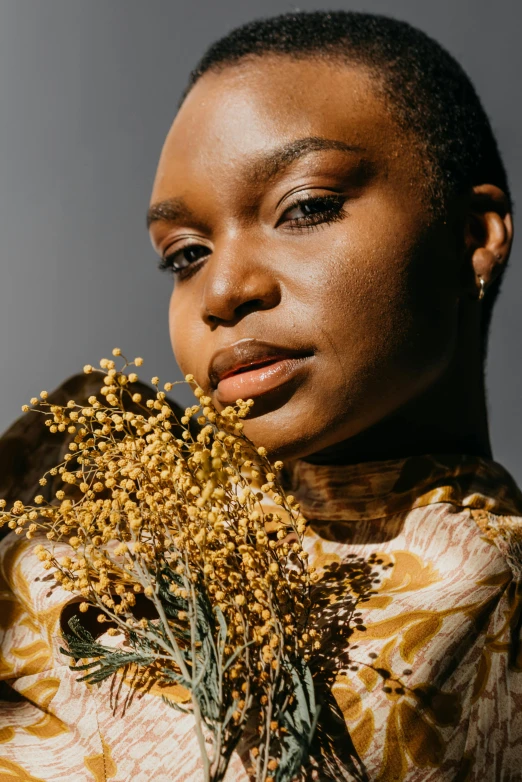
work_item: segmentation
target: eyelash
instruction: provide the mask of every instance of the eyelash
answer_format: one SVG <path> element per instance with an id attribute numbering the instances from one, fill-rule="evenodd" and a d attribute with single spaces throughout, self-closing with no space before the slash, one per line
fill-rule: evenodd
<path id="1" fill-rule="evenodd" d="M 332 194 L 330 195 L 298 198 L 292 205 L 288 206 L 284 213 L 306 205 L 319 204 L 328 204 L 328 207 L 311 214 L 281 222 L 276 225 L 283 225 L 288 230 L 303 230 L 312 231 L 321 226 L 326 226 L 343 219 L 347 215 L 343 209 L 346 199 L 343 195 Z M 184 267 L 175 268 L 174 259 L 177 255 L 191 248 L 204 248 L 203 245 L 193 244 L 181 249 L 161 259 L 158 264 L 158 268 L 163 271 L 168 271 L 179 279 L 187 279 L 196 269 L 198 259 Z"/>
<path id="2" fill-rule="evenodd" d="M 308 229 L 312 230 L 319 225 L 329 225 L 344 218 L 346 214 L 343 208 L 346 200 L 345 196 L 338 194 L 330 194 L 330 195 L 307 197 L 300 197 L 284 211 L 287 212 L 299 207 L 308 205 L 324 203 L 328 205 L 328 207 L 311 214 L 300 218 L 296 218 L 280 223 L 291 230 L 300 229 Z"/>
<path id="3" fill-rule="evenodd" d="M 158 263 L 158 268 L 162 271 L 167 271 L 179 279 L 185 279 L 189 277 L 197 267 L 197 259 L 191 263 L 189 263 L 184 267 L 175 268 L 174 264 L 174 260 L 177 255 L 188 250 L 201 248 L 206 249 L 203 245 L 192 244 L 174 252 L 161 259 Z"/>

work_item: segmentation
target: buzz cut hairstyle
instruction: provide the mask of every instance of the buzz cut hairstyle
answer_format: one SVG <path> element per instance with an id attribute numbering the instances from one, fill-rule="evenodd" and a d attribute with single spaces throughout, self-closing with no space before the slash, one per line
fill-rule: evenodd
<path id="1" fill-rule="evenodd" d="M 408 23 L 385 16 L 359 12 L 315 11 L 290 13 L 245 23 L 211 45 L 192 72 L 182 100 L 205 73 L 219 71 L 247 60 L 270 55 L 277 55 L 300 59 L 335 60 L 364 68 L 374 80 L 378 91 L 386 102 L 398 125 L 416 141 L 423 159 L 427 162 L 426 190 L 437 217 L 444 215 L 454 197 L 467 193 L 473 186 L 487 183 L 498 186 L 505 194 L 510 206 L 511 200 L 506 172 L 490 122 L 471 81 L 459 63 L 437 42 Z M 482 327 L 485 347 L 493 306 L 500 287 L 501 275 L 491 285 L 483 304 Z"/>

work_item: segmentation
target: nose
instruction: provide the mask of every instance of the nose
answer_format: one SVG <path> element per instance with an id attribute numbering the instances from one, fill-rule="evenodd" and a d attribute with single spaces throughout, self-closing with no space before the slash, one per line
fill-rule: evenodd
<path id="1" fill-rule="evenodd" d="M 213 255 L 206 264 L 204 289 L 202 295 L 202 317 L 205 323 L 213 327 L 224 324 L 231 325 L 252 312 L 270 309 L 277 306 L 281 299 L 281 288 L 274 269 L 269 263 L 263 261 L 261 249 L 251 244 L 234 241 L 220 247 L 216 246 Z"/>

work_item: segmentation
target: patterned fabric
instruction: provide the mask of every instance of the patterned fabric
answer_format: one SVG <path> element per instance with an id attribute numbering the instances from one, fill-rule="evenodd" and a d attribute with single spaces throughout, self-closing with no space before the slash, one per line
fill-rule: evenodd
<path id="1" fill-rule="evenodd" d="M 324 627 L 321 674 L 345 720 L 346 730 L 337 737 L 338 745 L 353 743 L 367 779 L 376 782 L 456 782 L 513 782 L 522 778 L 522 494 L 500 465 L 476 458 L 436 456 L 329 468 L 296 461 L 287 474 L 310 525 L 305 540 L 310 559 L 322 576 L 313 593 Z M 162 689 L 137 680 L 134 671 L 98 686 L 87 686 L 68 668 L 68 659 L 61 654 L 60 619 L 72 596 L 55 585 L 34 554 L 38 539 L 29 541 L 10 534 L 0 543 L 0 679 L 4 680 L 6 702 L 0 703 L 0 782 L 113 781 L 118 782 L 190 782 L 201 778 L 199 752 L 189 716 L 174 711 L 163 702 L 161 694 L 183 701 L 187 693 L 181 688 Z M 226 782 L 240 782 L 248 778 L 239 757 L 234 756 Z M 100 642 L 116 644 L 115 638 L 102 634 Z"/>

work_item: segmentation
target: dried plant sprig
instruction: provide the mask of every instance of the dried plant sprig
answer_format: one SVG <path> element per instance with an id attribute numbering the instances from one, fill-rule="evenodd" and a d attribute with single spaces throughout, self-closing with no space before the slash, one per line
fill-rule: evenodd
<path id="1" fill-rule="evenodd" d="M 293 497 L 285 495 L 278 476 L 282 463 L 269 464 L 265 448 L 256 446 L 243 434 L 243 421 L 254 403 L 247 399 L 219 412 L 190 375 L 185 379 L 193 388 L 196 401 L 177 422 L 165 394 L 175 385 L 169 382 L 145 406 L 131 388 L 139 376 L 125 369 L 143 364 L 140 357 L 129 363 L 123 356 L 124 366 L 118 371 L 113 360 L 101 359 L 99 371 L 86 364 L 84 371 L 106 373 L 99 393 L 105 402 L 92 395 L 86 408 L 71 400 L 64 406 L 48 404 L 46 391 L 30 401 L 36 411 L 51 413 L 44 423 L 53 431 L 75 433 L 63 463 L 49 470 L 65 483 L 50 503 L 38 494 L 32 507 L 16 501 L 8 512 L 0 500 L 0 523 L 29 538 L 45 533 L 47 544 L 38 546 L 38 556 L 64 590 L 81 595 L 80 613 L 99 608 L 98 621 L 111 623 L 107 634 L 121 636 L 121 649 L 102 645 L 73 617 L 66 654 L 85 663 L 74 666 L 88 682 L 99 682 L 130 664 L 160 683 L 176 683 L 187 689 L 186 704 L 167 702 L 175 708 L 193 712 L 206 780 L 222 780 L 233 752 L 242 741 L 243 755 L 249 751 L 251 776 L 262 782 L 289 782 L 305 765 L 317 717 L 312 678 L 307 663 L 319 643 L 317 631 L 310 626 L 310 587 L 317 577 L 301 544 L 306 524 Z M 143 410 L 140 414 L 125 409 L 126 397 Z M 68 542 L 69 554 L 56 553 L 57 542 Z M 267 496 L 278 511 L 266 512 Z M 205 739 L 210 732 L 211 750 Z M 77 497 L 66 496 L 74 488 Z"/>

